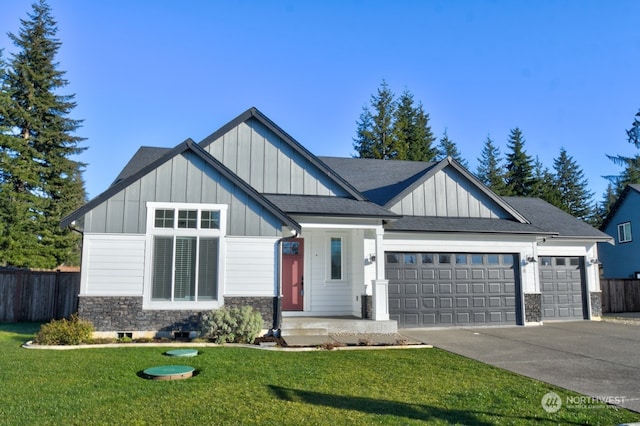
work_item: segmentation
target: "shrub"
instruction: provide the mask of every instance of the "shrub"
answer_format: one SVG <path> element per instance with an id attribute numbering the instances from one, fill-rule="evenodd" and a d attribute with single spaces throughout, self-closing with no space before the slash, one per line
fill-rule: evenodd
<path id="1" fill-rule="evenodd" d="M 225 307 L 203 314 L 200 321 L 200 327 L 201 337 L 211 339 L 220 344 L 229 342 L 242 343 L 252 343 L 260 332 L 263 326 L 263 320 L 261 314 L 249 306 L 229 308 Z"/>
<path id="2" fill-rule="evenodd" d="M 74 313 L 69 319 L 53 320 L 47 324 L 43 324 L 40 329 L 35 338 L 35 343 L 46 345 L 77 345 L 83 343 L 87 343 L 91 342 L 91 338 L 94 331 L 93 325 L 88 321 L 79 319 Z"/>

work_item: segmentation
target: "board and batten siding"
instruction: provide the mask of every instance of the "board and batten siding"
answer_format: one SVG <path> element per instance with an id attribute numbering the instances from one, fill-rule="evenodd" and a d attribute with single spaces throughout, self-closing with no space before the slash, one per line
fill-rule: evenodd
<path id="1" fill-rule="evenodd" d="M 143 296 L 145 247 L 145 236 L 139 235 L 118 234 L 114 235 L 85 233 L 83 243 L 83 255 L 81 285 L 81 295 L 118 296 Z"/>
<path id="2" fill-rule="evenodd" d="M 276 293 L 276 273 L 275 266 L 277 238 L 257 238 L 227 237 L 225 240 L 226 258 L 224 283 L 223 288 L 224 296 L 249 296 L 253 297 L 264 296 L 273 297 Z"/>
<path id="3" fill-rule="evenodd" d="M 510 218 L 506 211 L 453 168 L 444 168 L 436 173 L 392 206 L 390 210 L 398 214 L 412 216 L 428 216 L 466 218 Z"/>
<path id="4" fill-rule="evenodd" d="M 235 127 L 205 147 L 208 152 L 259 192 L 273 194 L 318 195 L 328 196 L 335 195 L 342 196 L 349 195 L 306 158 L 295 150 L 286 142 L 256 119 L 252 118 Z"/>
<path id="5" fill-rule="evenodd" d="M 186 152 L 174 157 L 131 184 L 87 213 L 84 220 L 84 232 L 113 234 L 117 233 L 128 234 L 143 234 L 146 230 L 146 202 L 202 203 L 207 204 L 229 204 L 227 235 L 248 236 L 278 236 L 280 232 L 280 221 L 253 199 L 192 152 Z"/>

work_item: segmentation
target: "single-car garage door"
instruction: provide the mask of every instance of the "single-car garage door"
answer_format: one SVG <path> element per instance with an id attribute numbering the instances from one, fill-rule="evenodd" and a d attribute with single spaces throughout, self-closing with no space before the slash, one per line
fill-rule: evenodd
<path id="1" fill-rule="evenodd" d="M 517 279 L 518 256 L 514 254 L 427 253 L 411 253 L 387 252 L 385 258 L 386 276 L 389 281 L 388 295 L 390 318 L 398 321 L 398 327 L 461 326 L 518 324 L 520 320 L 520 304 L 516 303 L 518 291 Z"/>
<path id="2" fill-rule="evenodd" d="M 542 314 L 543 320 L 575 320 L 587 318 L 586 313 L 586 292 L 584 291 L 585 283 L 583 278 L 584 258 L 580 257 L 541 257 L 539 259 L 539 266 L 542 301 Z"/>

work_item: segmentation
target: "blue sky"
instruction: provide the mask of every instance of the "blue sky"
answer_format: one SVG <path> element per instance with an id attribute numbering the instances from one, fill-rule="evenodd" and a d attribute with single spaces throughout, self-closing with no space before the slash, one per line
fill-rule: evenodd
<path id="1" fill-rule="evenodd" d="M 251 106 L 259 109 L 316 155 L 352 156 L 357 119 L 384 78 L 397 95 L 407 88 L 430 115 L 432 129 L 439 138 L 446 129 L 474 172 L 485 140 L 489 134 L 505 155 L 508 132 L 517 125 L 524 132 L 526 152 L 550 168 L 563 146 L 582 168 L 598 201 L 608 184 L 601 176 L 619 173 L 621 169 L 606 158 L 606 154 L 634 154 L 638 151 L 626 141 L 626 132 L 640 106 L 640 1 L 625 1 L 461 1 L 217 1 L 49 0 L 62 46 L 57 58 L 70 83 L 63 93 L 75 93 L 78 105 L 71 116 L 85 121 L 77 133 L 89 149 L 78 158 L 88 164 L 84 177 L 90 198 L 105 190 L 140 145 L 171 147 L 190 137 L 198 142 Z M 15 49 L 5 33 L 19 31 L 19 22 L 31 9 L 31 0 L 1 0 L 0 5 L 0 48 L 5 48 L 5 58 Z"/>

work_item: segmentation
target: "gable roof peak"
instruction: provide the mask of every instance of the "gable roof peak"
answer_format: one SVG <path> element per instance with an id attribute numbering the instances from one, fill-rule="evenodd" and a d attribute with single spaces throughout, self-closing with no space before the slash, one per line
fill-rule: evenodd
<path id="1" fill-rule="evenodd" d="M 358 190 L 339 174 L 322 161 L 255 107 L 251 107 L 221 127 L 198 143 L 200 147 L 205 148 L 242 123 L 252 118 L 257 120 L 268 129 L 276 135 L 295 152 L 296 152 L 316 167 L 346 192 L 355 199 L 361 201 L 367 199 Z"/>

